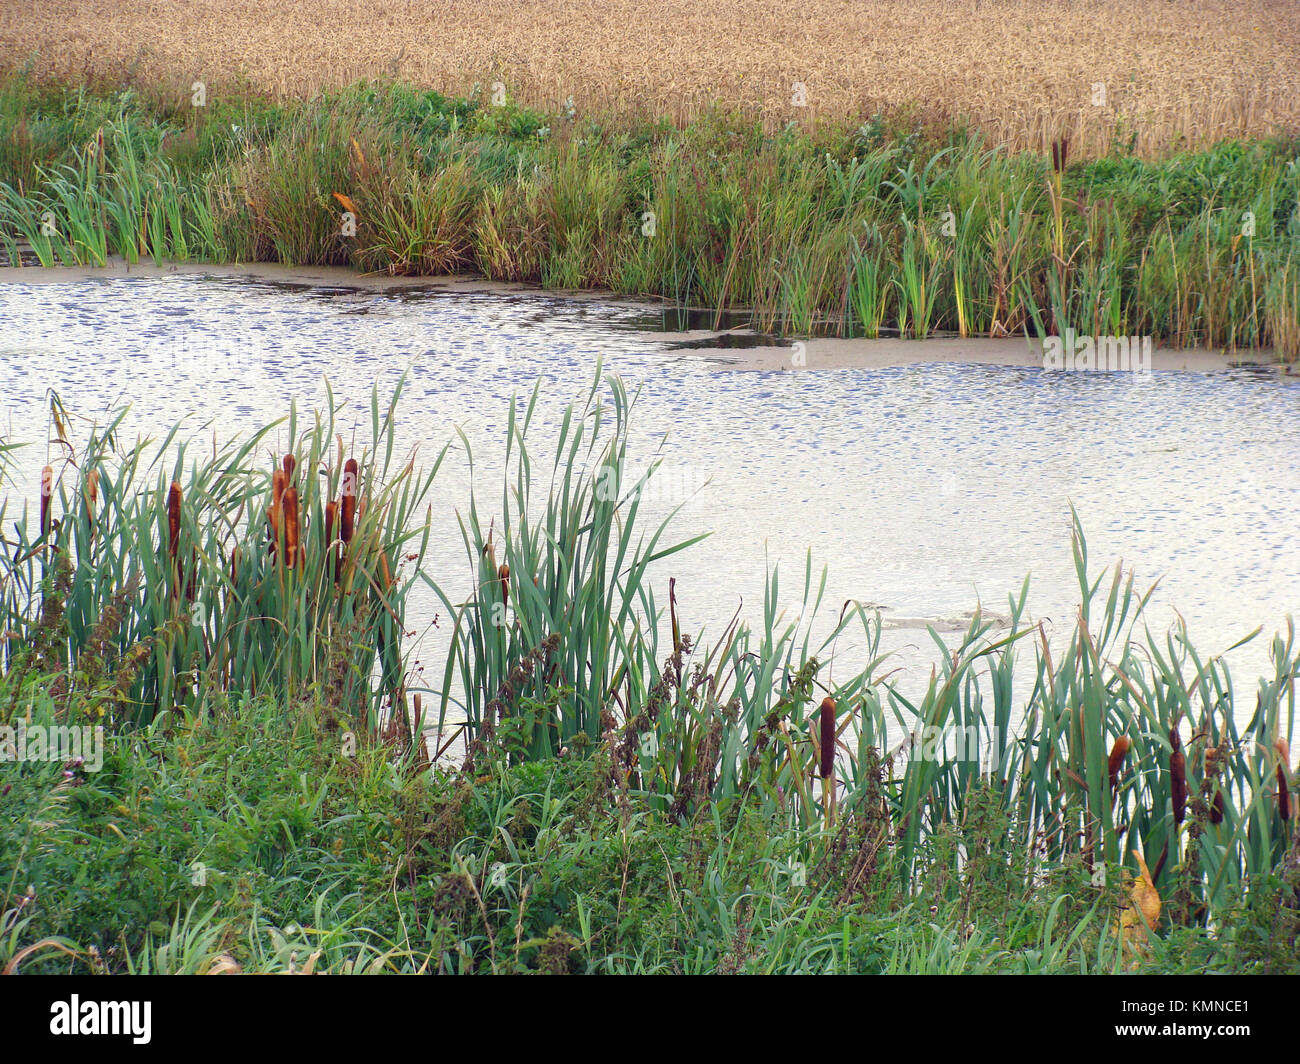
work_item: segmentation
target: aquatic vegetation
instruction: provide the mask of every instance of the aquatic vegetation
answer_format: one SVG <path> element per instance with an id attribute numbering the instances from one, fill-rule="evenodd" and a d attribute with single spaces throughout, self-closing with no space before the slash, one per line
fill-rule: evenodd
<path id="1" fill-rule="evenodd" d="M 714 109 L 685 126 L 620 116 L 571 118 L 422 93 L 400 85 L 358 85 L 309 102 L 278 105 L 254 96 L 227 101 L 212 115 L 128 92 L 97 96 L 30 85 L 16 74 L 0 90 L 0 253 L 16 264 L 25 251 L 43 264 L 102 264 L 110 256 L 347 265 L 382 274 L 476 271 L 489 278 L 565 288 L 596 287 L 717 311 L 745 311 L 758 329 L 804 335 L 1043 335 L 1146 336 L 1173 346 L 1272 348 L 1281 359 L 1300 356 L 1300 176 L 1295 139 L 1229 142 L 1148 162 L 1122 152 L 1080 161 L 1063 137 L 1042 154 L 991 146 L 969 131 L 879 133 L 830 124 L 765 131 L 755 123 Z"/>
<path id="2" fill-rule="evenodd" d="M 953 649 L 934 636 L 942 658 L 919 700 L 892 681 L 878 652 L 879 618 L 848 602 L 831 632 L 812 635 L 824 587 L 808 561 L 797 618 L 782 614 L 778 573 L 769 573 L 761 626 L 739 624 L 698 643 L 682 630 L 671 583 L 666 608 L 671 645 L 659 648 L 665 608 L 646 578 L 651 563 L 689 549 L 668 534 L 669 521 L 642 531 L 636 523 L 641 495 L 655 468 L 630 483 L 626 476 L 626 420 L 633 406 L 616 380 L 608 410 L 589 397 L 585 410 L 567 414 L 552 464 L 543 517 L 531 502 L 533 472 L 547 467 L 528 452 L 526 436 L 537 394 L 507 428 L 510 469 L 496 510 L 474 496 L 462 525 L 475 591 L 462 603 L 441 592 L 456 624 L 442 691 L 441 720 L 464 716 L 474 764 L 496 751 L 512 763 L 594 750 L 624 787 L 647 793 L 652 807 L 684 813 L 702 802 L 726 803 L 741 795 L 806 827 L 826 816 L 833 797 L 848 816 L 883 799 L 903 863 L 910 866 L 925 839 L 961 820 L 974 793 L 989 791 L 1027 853 L 1053 864 L 1076 858 L 1101 876 L 1145 854 L 1162 896 L 1183 891 L 1183 917 L 1220 905 L 1249 879 L 1277 868 L 1293 837 L 1287 789 L 1300 657 L 1291 627 L 1271 643 L 1275 673 L 1258 681 L 1253 715 L 1243 725 L 1231 676 L 1221 656 L 1200 656 L 1181 629 L 1140 637 L 1147 600 L 1127 574 L 1090 573 L 1083 526 L 1076 515 L 1073 546 L 1081 601 L 1074 631 L 1054 657 L 1041 626 L 1022 625 L 1029 583 L 1012 596 L 1007 629 L 978 613 Z M 814 796 L 811 782 L 833 778 L 839 783 Z M 834 753 L 826 746 L 828 720 L 835 736 Z"/>
<path id="3" fill-rule="evenodd" d="M 424 568 L 432 475 L 392 453 L 397 402 L 371 401 L 371 440 L 350 458 L 328 412 L 304 428 L 295 416 L 203 455 L 175 427 L 152 447 L 120 445 L 120 417 L 48 466 L 36 514 L 6 498 L 0 710 L 5 725 L 103 724 L 107 733 L 102 774 L 75 763 L 4 761 L 14 815 L 2 826 L 0 963 L 99 970 L 279 970 L 308 963 L 335 970 L 910 970 L 1099 970 L 1179 964 L 1220 952 L 1245 968 L 1292 964 L 1262 941 L 1293 942 L 1300 928 L 1284 898 L 1296 855 L 1291 754 L 1300 663 L 1293 627 L 1272 640 L 1273 673 L 1241 692 L 1222 657 L 1199 654 L 1182 629 L 1140 635 L 1147 598 L 1121 570 L 1093 572 L 1079 518 L 1073 529 L 1080 609 L 1064 643 L 1023 622 L 1029 582 L 1012 595 L 1005 625 L 978 612 L 954 647 L 935 632 L 936 665 L 920 692 L 899 681 L 879 652 L 879 617 L 850 601 L 829 633 L 815 630 L 826 579 L 807 561 L 797 613 L 788 614 L 778 572 L 769 572 L 760 622 L 692 637 L 674 595 L 693 541 L 637 520 L 648 472 L 629 474 L 628 426 L 635 402 L 617 379 L 596 380 L 584 403 L 564 414 L 553 459 L 529 449 L 538 393 L 510 409 L 501 495 L 471 495 L 461 515 L 469 583 Z M 416 580 L 431 583 L 449 613 L 447 659 L 437 688 L 411 677 L 405 665 L 405 605 Z M 157 871 L 121 859 L 120 847 L 145 846 Z M 56 439 L 67 440 L 74 420 L 55 402 Z M 907 913 L 943 913 L 918 932 Z M 15 885 L 40 882 L 37 905 Z M 96 840 L 70 857 L 71 837 Z"/>
<path id="4" fill-rule="evenodd" d="M 114 726 L 146 723 L 170 711 L 211 712 L 233 695 L 273 695 L 285 703 L 317 695 L 348 728 L 373 732 L 396 706 L 408 710 L 402 642 L 405 632 L 405 599 L 428 540 L 418 520 L 441 458 L 427 471 L 393 457 L 393 414 L 400 388 L 386 407 L 372 395 L 369 444 L 351 458 L 335 428 L 333 406 L 305 426 L 295 412 L 244 439 L 217 447 L 175 425 L 159 439 L 129 442 L 120 433 L 124 410 L 106 424 L 91 426 L 81 447 L 71 442 L 79 424 L 54 397 L 50 414 L 58 444 L 56 462 L 46 469 L 35 528 L 24 500 L 7 495 L 0 507 L 8 532 L 0 571 L 0 620 L 7 637 L 0 651 L 0 668 L 16 676 L 63 676 L 57 689 Z M 274 456 L 269 470 L 258 454 L 269 449 Z M 327 515 L 342 513 L 337 529 Z"/>

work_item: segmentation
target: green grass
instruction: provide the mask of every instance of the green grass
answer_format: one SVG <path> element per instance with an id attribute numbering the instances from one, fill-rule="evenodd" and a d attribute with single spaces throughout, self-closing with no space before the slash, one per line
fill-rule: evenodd
<path id="1" fill-rule="evenodd" d="M 880 121 L 771 134 L 718 111 L 680 129 L 669 123 L 548 115 L 389 84 L 363 84 L 307 102 L 277 104 L 257 96 L 212 100 L 202 109 L 157 90 L 92 91 L 32 83 L 19 72 L 0 85 L 0 253 L 15 263 L 24 244 L 45 264 L 148 258 L 345 265 L 376 273 L 478 272 L 492 279 L 660 297 L 678 305 L 746 311 L 761 329 L 805 335 L 1045 334 L 1149 335 L 1162 344 L 1273 349 L 1286 360 L 1300 356 L 1300 144 L 1291 139 L 1229 144 L 1151 162 L 1120 154 L 1053 169 L 1050 159 L 989 148 L 958 127 L 945 136 Z M 353 208 L 356 231 L 345 228 L 344 210 Z"/>
<path id="2" fill-rule="evenodd" d="M 319 724 L 313 706 L 249 702 L 212 721 L 176 718 L 112 742 L 104 771 L 65 778 L 61 766 L 3 766 L 10 815 L 0 827 L 0 899 L 5 913 L 0 962 L 24 972 L 204 972 L 233 963 L 246 971 L 513 972 L 1107 973 L 1122 970 L 1204 972 L 1295 971 L 1296 911 L 1280 903 L 1281 878 L 1262 877 L 1249 893 L 1237 895 L 1214 928 L 1160 924 L 1144 957 L 1128 956 L 1114 926 L 1123 893 L 1116 883 L 1100 889 L 1080 861 L 1066 861 L 1025 882 L 1026 860 L 986 791 L 964 817 L 921 848 L 928 871 L 913 890 L 899 873 L 897 851 L 885 845 L 863 875 L 870 832 L 856 827 L 840 835 L 796 828 L 747 804 L 716 805 L 685 821 L 664 818 L 635 795 L 625 808 L 611 800 L 609 778 L 599 760 L 570 758 L 512 766 L 494 760 L 476 780 L 442 773 L 411 778 L 375 746 L 349 756 Z M 971 855 L 959 868 L 951 860 L 959 848 Z"/>

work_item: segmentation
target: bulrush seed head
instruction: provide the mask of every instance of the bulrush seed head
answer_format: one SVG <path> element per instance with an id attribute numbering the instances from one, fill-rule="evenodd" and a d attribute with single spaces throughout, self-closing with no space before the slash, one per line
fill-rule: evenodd
<path id="1" fill-rule="evenodd" d="M 830 696 L 823 699 L 820 709 L 820 775 L 823 780 L 829 779 L 834 771 L 836 736 L 836 701 Z"/>

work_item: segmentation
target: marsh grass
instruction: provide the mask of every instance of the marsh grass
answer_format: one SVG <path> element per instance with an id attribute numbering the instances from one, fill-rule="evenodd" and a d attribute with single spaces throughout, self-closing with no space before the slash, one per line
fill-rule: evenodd
<path id="1" fill-rule="evenodd" d="M 303 427 L 294 414 L 246 440 L 201 452 L 176 428 L 152 445 L 122 446 L 117 420 L 52 455 L 42 520 L 6 499 L 4 720 L 106 724 L 112 738 L 104 781 L 76 766 L 14 765 L 23 813 L 14 823 L 0 959 L 15 964 L 105 966 L 110 945 L 128 970 L 193 971 L 228 962 L 281 971 L 290 957 L 335 970 L 506 970 L 585 963 L 595 970 L 1008 970 L 1110 970 L 1160 963 L 1182 947 L 1257 950 L 1235 928 L 1291 925 L 1280 888 L 1295 860 L 1292 747 L 1300 663 L 1292 625 L 1271 641 L 1272 673 L 1239 690 L 1222 656 L 1198 653 L 1184 629 L 1146 631 L 1144 593 L 1122 569 L 1094 571 L 1078 516 L 1072 537 L 1080 606 L 1063 642 L 1024 622 L 1029 582 L 1012 595 L 1005 627 L 977 613 L 955 646 L 933 631 L 937 663 L 920 691 L 900 682 L 879 650 L 880 617 L 849 601 L 824 625 L 826 576 L 807 561 L 791 607 L 780 573 L 768 571 L 760 617 L 694 635 L 675 598 L 693 539 L 672 536 L 673 513 L 646 522 L 642 495 L 655 469 L 631 476 L 628 443 L 634 399 L 616 378 L 596 379 L 584 402 L 561 417 L 552 456 L 535 453 L 539 392 L 510 407 L 501 494 L 471 494 L 460 514 L 467 565 L 460 577 L 424 569 L 431 476 L 393 453 L 396 404 L 371 400 L 370 444 L 348 453 L 330 413 Z M 168 872 L 133 886 L 151 920 L 122 938 L 113 892 L 78 901 L 62 846 L 90 805 L 128 826 L 162 788 Z M 447 660 L 427 723 L 404 668 L 405 607 L 415 581 L 430 583 L 449 613 Z M 1115 926 L 1127 874 L 1143 860 L 1164 906 L 1156 937 L 1141 946 Z M 928 909 L 945 923 L 878 955 L 870 927 Z M 415 739 L 424 727 L 464 731 L 463 764 L 427 766 Z M 201 862 L 224 870 L 217 898 L 179 880 L 193 859 L 192 818 L 209 838 Z M 383 884 L 372 896 L 338 889 L 340 846 L 366 870 L 352 881 Z M 38 868 L 52 885 L 49 917 L 18 897 Z M 303 882 L 263 917 L 256 902 L 282 874 Z M 76 421 L 54 403 L 54 439 L 69 440 Z M 161 783 L 142 744 L 178 767 Z M 234 741 L 244 768 L 235 783 L 226 747 Z M 347 748 L 339 733 L 386 739 Z M 682 933 L 709 945 L 683 951 Z"/>
<path id="2" fill-rule="evenodd" d="M 939 661 L 924 691 L 907 693 L 878 653 L 880 619 L 854 602 L 842 604 L 837 622 L 814 639 L 812 619 L 821 616 L 826 577 L 807 564 L 796 616 L 787 615 L 778 573 L 768 573 L 761 621 L 752 627 L 737 620 L 706 638 L 684 631 L 670 580 L 667 601 L 655 595 L 655 574 L 673 571 L 690 543 L 670 536 L 671 516 L 642 529 L 639 509 L 648 478 L 627 479 L 626 424 L 633 405 L 615 380 L 604 404 L 593 390 L 585 407 L 565 414 L 554 459 L 540 463 L 526 445 L 537 393 L 508 424 L 507 476 L 496 508 L 473 496 L 462 525 L 474 590 L 461 602 L 440 591 L 456 626 L 444 681 L 442 719 L 464 715 L 473 765 L 501 756 L 510 763 L 591 753 L 606 766 L 613 794 L 644 793 L 652 808 L 680 816 L 740 798 L 806 829 L 839 810 L 886 824 L 905 876 L 919 874 L 918 857 L 934 837 L 965 821 L 978 795 L 1007 820 L 1015 853 L 1032 867 L 1075 861 L 1103 881 L 1144 855 L 1162 898 L 1178 898 L 1184 923 L 1220 910 L 1253 879 L 1276 870 L 1292 841 L 1293 824 L 1285 797 L 1300 662 L 1291 625 L 1270 644 L 1274 671 L 1244 695 L 1236 690 L 1223 657 L 1198 654 L 1183 629 L 1143 635 L 1148 598 L 1121 569 L 1094 574 L 1077 514 L 1072 538 L 1080 601 L 1072 634 L 1053 650 L 1042 627 L 1023 624 L 1029 583 L 1010 598 L 1010 627 L 999 630 L 979 612 L 954 648 L 933 633 Z M 829 696 L 836 708 L 831 762 L 819 708 Z M 543 509 L 532 503 L 534 475 L 547 484 Z M 1256 709 L 1247 719 L 1235 706 L 1253 693 Z M 936 747 L 899 737 L 941 736 Z M 1125 756 L 1113 767 L 1110 753 L 1122 739 Z M 972 855 L 954 852 L 952 876 Z M 1176 771 L 1171 759 L 1177 740 L 1184 760 Z"/>
<path id="3" fill-rule="evenodd" d="M 14 74 L 0 88 L 0 248 L 13 264 L 27 248 L 44 264 L 100 264 L 111 256 L 350 265 L 369 272 L 399 274 L 462 271 L 559 288 L 597 287 L 722 311 L 744 310 L 758 329 L 798 334 L 1003 336 L 1016 334 L 1149 335 L 1158 343 L 1248 349 L 1271 346 L 1281 358 L 1297 358 L 1297 265 L 1300 261 L 1300 172 L 1295 138 L 1239 142 L 1143 161 L 1123 151 L 1076 162 L 1058 139 L 1055 157 L 989 146 L 969 130 L 927 131 L 885 124 L 788 126 L 774 132 L 716 107 L 680 128 L 664 121 L 537 112 L 382 83 L 360 84 L 307 102 L 276 104 L 256 96 L 215 103 L 213 111 L 179 107 L 162 93 L 59 91 Z M 356 233 L 344 225 L 350 204 Z"/>
<path id="4" fill-rule="evenodd" d="M 174 426 L 159 439 L 128 441 L 121 432 L 125 410 L 107 423 L 86 428 L 52 398 L 53 463 L 38 523 L 21 496 L 8 495 L 0 508 L 9 529 L 0 581 L 4 671 L 17 676 L 61 676 L 56 687 L 66 699 L 81 688 L 80 702 L 112 725 L 141 724 L 173 710 L 202 714 L 217 711 L 229 696 L 273 695 L 283 703 L 316 696 L 350 729 L 374 733 L 382 717 L 408 715 L 403 654 L 406 594 L 427 544 L 427 529 L 418 520 L 441 457 L 426 471 L 394 455 L 393 414 L 400 387 L 386 406 L 372 393 L 369 415 L 370 442 L 349 459 L 330 392 L 322 415 L 304 425 L 295 412 L 239 441 L 219 445 Z M 325 512 L 350 496 L 362 500 L 349 527 L 329 528 Z M 105 671 L 113 658 L 128 666 Z"/>

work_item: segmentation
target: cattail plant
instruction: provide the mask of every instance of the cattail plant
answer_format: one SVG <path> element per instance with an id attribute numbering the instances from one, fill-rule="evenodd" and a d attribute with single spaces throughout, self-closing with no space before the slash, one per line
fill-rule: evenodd
<path id="1" fill-rule="evenodd" d="M 40 522 L 39 527 L 41 537 L 49 538 L 52 528 L 52 522 L 51 499 L 54 492 L 54 486 L 55 480 L 53 467 L 47 464 L 42 470 L 40 482 Z"/>
<path id="2" fill-rule="evenodd" d="M 97 469 L 91 469 L 85 474 L 84 489 L 85 515 L 88 537 L 92 544 L 95 533 L 95 512 L 98 496 L 98 489 L 99 473 Z"/>
<path id="3" fill-rule="evenodd" d="M 827 827 L 834 822 L 837 791 L 835 776 L 835 763 L 837 728 L 836 723 L 836 700 L 828 695 L 821 702 L 819 713 L 820 741 L 820 757 L 819 772 L 822 783 L 822 791 Z"/>
<path id="4" fill-rule="evenodd" d="M 819 713 L 820 735 L 820 757 L 819 774 L 824 783 L 832 779 L 834 772 L 836 740 L 836 700 L 828 695 L 821 703 Z"/>
<path id="5" fill-rule="evenodd" d="M 1069 145 L 1069 137 L 1062 137 L 1052 142 L 1051 149 L 1052 170 L 1056 173 L 1061 173 L 1065 170 L 1067 162 Z"/>
<path id="6" fill-rule="evenodd" d="M 324 517 L 324 539 L 327 553 L 326 558 L 327 571 L 332 581 L 337 583 L 341 574 L 342 562 L 342 548 L 335 544 L 339 542 L 336 538 L 339 534 L 339 516 L 340 506 L 337 501 L 331 500 L 325 504 Z"/>
<path id="7" fill-rule="evenodd" d="M 1209 803 L 1208 816 L 1211 824 L 1218 825 L 1222 823 L 1224 818 L 1225 802 L 1219 780 L 1220 768 L 1222 756 L 1218 748 L 1209 744 L 1204 751 L 1204 767 L 1205 779 L 1212 788 L 1212 796 Z"/>
<path id="8" fill-rule="evenodd" d="M 1120 735 L 1113 745 L 1108 758 L 1107 769 L 1110 791 L 1113 796 L 1118 788 L 1120 774 L 1131 745 L 1131 740 L 1126 736 Z"/>
<path id="9" fill-rule="evenodd" d="M 1184 822 L 1188 794 L 1185 758 L 1182 749 L 1181 739 L 1176 724 L 1169 732 L 1171 751 L 1169 762 L 1169 772 L 1171 784 L 1171 800 L 1175 823 L 1180 825 Z"/>
<path id="10" fill-rule="evenodd" d="M 272 471 L 272 498 L 267 510 L 267 526 L 270 554 L 276 555 L 280 548 L 284 532 L 283 523 L 283 498 L 288 482 L 287 476 L 282 467 Z"/>
<path id="11" fill-rule="evenodd" d="M 173 590 L 175 598 L 180 599 L 183 583 L 183 576 L 179 553 L 180 547 L 182 488 L 178 482 L 173 481 L 168 490 L 166 503 L 168 538 L 168 556 L 174 579 Z"/>
<path id="12" fill-rule="evenodd" d="M 290 568 L 306 559 L 300 555 L 306 550 L 301 544 L 299 496 L 296 487 L 290 486 L 285 489 L 281 499 L 285 549 L 284 558 L 285 565 Z"/>
<path id="13" fill-rule="evenodd" d="M 352 542 L 355 525 L 359 468 L 356 459 L 350 458 L 345 462 L 343 480 L 341 490 L 341 517 L 340 532 L 342 541 L 346 545 Z"/>
<path id="14" fill-rule="evenodd" d="M 427 523 L 413 516 L 427 494 L 442 456 L 427 470 L 389 458 L 395 399 L 385 412 L 372 391 L 372 439 L 362 457 L 348 460 L 354 474 L 365 471 L 373 490 L 367 512 L 355 514 L 352 561 L 359 577 L 349 589 L 332 583 L 343 506 L 328 499 L 328 476 L 302 476 L 303 469 L 322 470 L 334 432 L 332 417 L 322 417 L 300 434 L 293 410 L 288 418 L 291 454 L 277 460 L 270 476 L 257 468 L 257 455 L 276 425 L 216 447 L 188 465 L 189 442 L 174 431 L 157 453 L 118 446 L 121 412 L 106 426 L 94 428 L 74 468 L 88 471 L 66 499 L 56 488 L 43 492 L 38 528 L 17 527 L 17 548 L 0 559 L 0 630 L 20 635 L 0 645 L 0 670 L 12 667 L 19 645 L 54 617 L 65 627 L 55 644 L 70 674 L 91 638 L 103 643 L 101 613 L 112 605 L 118 628 L 112 636 L 120 646 L 146 648 L 146 663 L 115 702 L 133 723 L 147 721 L 160 711 L 224 704 L 223 694 L 263 694 L 288 707 L 312 689 L 320 676 L 340 679 L 326 686 L 334 714 L 354 729 L 373 734 L 382 713 L 405 683 L 404 615 L 412 577 L 393 568 L 394 557 L 419 565 L 427 545 Z M 45 580 L 46 557 L 66 561 L 68 588 L 53 597 Z M 94 508 L 93 536 L 82 534 L 88 506 Z M 130 585 L 136 591 L 120 603 L 114 596 Z"/>

